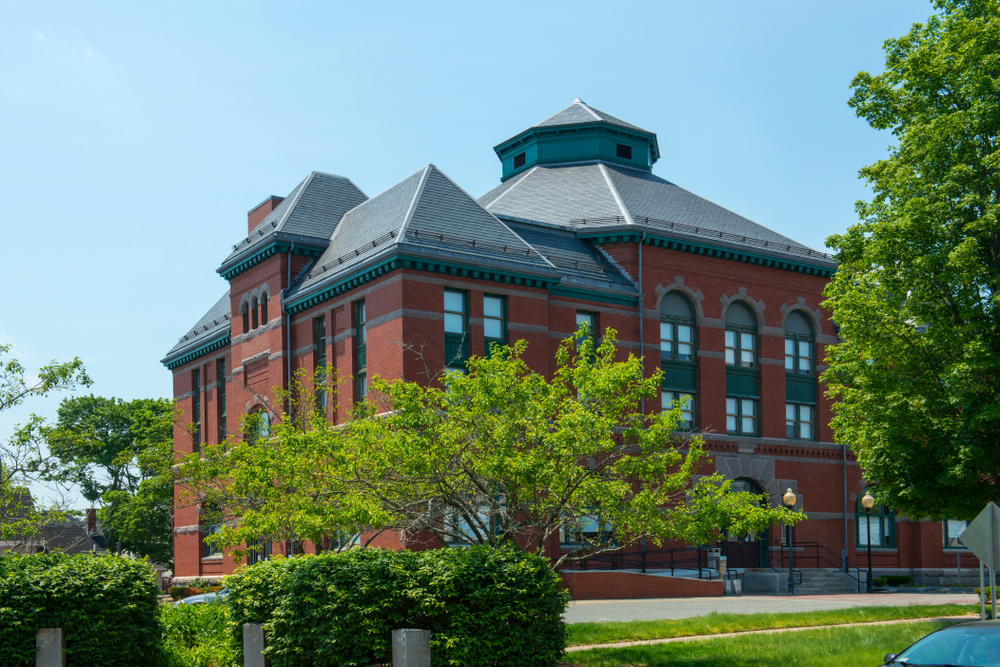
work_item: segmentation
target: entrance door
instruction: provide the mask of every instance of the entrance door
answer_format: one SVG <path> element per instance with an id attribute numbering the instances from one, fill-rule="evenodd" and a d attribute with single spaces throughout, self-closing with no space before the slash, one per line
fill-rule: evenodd
<path id="1" fill-rule="evenodd" d="M 732 534 L 726 531 L 723 544 L 723 555 L 727 557 L 727 567 L 732 568 L 756 568 L 768 566 L 767 550 L 768 546 L 768 531 L 766 530 L 762 533 Z M 757 483 L 749 479 L 741 478 L 733 481 L 731 489 L 734 493 L 747 492 L 759 495 L 764 492 Z"/>

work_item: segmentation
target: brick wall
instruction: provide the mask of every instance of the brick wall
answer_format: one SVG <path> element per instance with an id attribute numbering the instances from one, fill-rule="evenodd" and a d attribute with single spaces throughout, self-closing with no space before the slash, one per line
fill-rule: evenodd
<path id="1" fill-rule="evenodd" d="M 569 592 L 573 600 L 630 599 L 684 597 L 723 597 L 723 584 L 721 580 L 712 581 L 617 571 L 612 572 L 574 571 L 562 573 L 563 585 Z"/>

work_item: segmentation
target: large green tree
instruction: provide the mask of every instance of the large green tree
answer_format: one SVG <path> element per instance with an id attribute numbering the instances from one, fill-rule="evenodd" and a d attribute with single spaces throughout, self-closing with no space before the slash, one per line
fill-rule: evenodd
<path id="1" fill-rule="evenodd" d="M 38 432 L 43 419 L 33 413 L 26 423 L 20 426 L 10 438 L 0 442 L 0 539 L 15 542 L 26 542 L 36 535 L 41 525 L 65 517 L 64 507 L 39 503 L 32 499 L 28 486 L 47 472 L 55 461 L 45 449 Z M 53 362 L 32 373 L 16 359 L 9 356 L 11 346 L 0 343 L 0 412 L 12 408 L 31 398 L 46 396 L 54 392 L 90 385 L 91 381 L 78 357 L 70 362 Z"/>
<path id="2" fill-rule="evenodd" d="M 619 361 L 614 332 L 610 330 L 598 346 L 585 334 L 564 341 L 557 353 L 557 370 L 551 380 L 531 370 L 525 359 L 526 341 L 494 349 L 488 358 L 471 358 L 465 374 L 453 373 L 432 384 L 372 379 L 371 400 L 360 403 L 351 422 L 333 427 L 317 414 L 304 429 L 300 419 L 284 419 L 266 439 L 206 448 L 205 457 L 189 456 L 179 473 L 197 501 L 222 513 L 217 542 L 230 546 L 261 539 L 296 539 L 392 532 L 434 545 L 444 543 L 516 544 L 535 552 L 563 530 L 577 537 L 575 548 L 564 551 L 553 567 L 595 554 L 616 551 L 645 539 L 656 545 L 669 538 L 703 544 L 717 537 L 724 526 L 741 533 L 756 531 L 780 521 L 796 522 L 802 515 L 760 505 L 760 497 L 732 493 L 718 474 L 694 479 L 708 461 L 699 436 L 678 437 L 679 409 L 643 416 L 639 411 L 641 399 L 657 396 L 660 376 L 644 378 L 640 360 L 632 356 Z M 307 410 L 313 401 L 288 399 L 290 404 Z"/>
<path id="3" fill-rule="evenodd" d="M 138 399 L 127 401 L 90 395 L 65 399 L 60 405 L 56 424 L 41 429 L 49 450 L 60 464 L 48 474 L 50 479 L 77 486 L 85 499 L 99 506 L 99 517 L 109 549 L 115 552 L 130 552 L 167 565 L 172 564 L 173 548 L 172 522 L 173 490 L 171 465 L 173 461 L 172 446 L 174 411 L 172 402 L 166 399 Z"/>
<path id="4" fill-rule="evenodd" d="M 989 500 L 1000 502 L 1000 156 L 1000 5 L 994 0 L 935 2 L 940 13 L 913 27 L 907 35 L 885 42 L 885 73 L 856 75 L 850 106 L 876 130 L 890 130 L 897 140 L 886 158 L 860 170 L 875 196 L 856 205 L 861 221 L 829 241 L 840 267 L 825 293 L 843 342 L 828 352 L 829 370 L 822 376 L 836 402 L 833 424 L 837 438 L 855 450 L 868 480 L 878 485 L 880 498 L 915 518 L 972 518 Z"/>

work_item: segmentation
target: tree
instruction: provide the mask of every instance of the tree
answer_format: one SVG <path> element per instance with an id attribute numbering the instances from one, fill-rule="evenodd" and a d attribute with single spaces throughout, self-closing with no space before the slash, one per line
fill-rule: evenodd
<path id="1" fill-rule="evenodd" d="M 739 532 L 759 530 L 780 521 L 796 522 L 802 515 L 759 506 L 760 497 L 732 493 L 718 474 L 691 481 L 707 460 L 700 437 L 676 437 L 680 409 L 644 416 L 638 412 L 641 397 L 656 397 L 661 377 L 644 378 L 639 358 L 617 361 L 615 332 L 609 329 L 599 346 L 584 332 L 563 342 L 557 354 L 557 369 L 551 381 L 531 370 L 525 360 L 527 342 L 493 348 L 488 358 L 471 358 L 466 373 L 450 373 L 431 385 L 372 378 L 371 400 L 358 404 L 352 421 L 337 428 L 320 416 L 302 430 L 299 419 L 286 419 L 255 444 L 235 443 L 187 458 L 180 473 L 201 502 L 221 510 L 224 526 L 214 539 L 229 547 L 260 539 L 297 539 L 391 531 L 434 545 L 445 543 L 514 544 L 538 552 L 562 530 L 579 536 L 578 546 L 559 557 L 553 568 L 596 554 L 617 551 L 646 538 L 656 544 L 671 538 L 702 544 L 716 538 L 724 526 Z M 309 406 L 309 400 L 290 403 Z"/>
<path id="2" fill-rule="evenodd" d="M 42 418 L 31 414 L 28 423 L 18 428 L 9 440 L 0 444 L 0 539 L 21 542 L 30 541 L 44 523 L 65 517 L 61 508 L 37 503 L 30 495 L 28 485 L 42 476 L 52 462 L 51 456 L 44 450 L 37 432 Z M 9 358 L 10 345 L 0 344 L 0 412 L 19 405 L 30 398 L 45 396 L 57 391 L 67 390 L 79 386 L 88 386 L 92 383 L 79 358 L 64 363 L 54 362 L 41 368 L 33 377 L 17 359 Z"/>
<path id="3" fill-rule="evenodd" d="M 838 399 L 832 424 L 837 438 L 855 451 L 868 479 L 878 485 L 879 497 L 914 518 L 973 518 L 989 500 L 1000 502 L 1000 221 L 1000 145 L 1000 4 L 989 0 L 935 2 L 940 12 L 902 37 L 885 42 L 886 62 L 884 74 L 859 73 L 852 82 L 851 107 L 875 129 L 892 131 L 898 142 L 886 158 L 859 171 L 875 193 L 871 201 L 856 204 L 861 221 L 829 241 L 840 267 L 826 290 L 826 304 L 840 328 L 842 343 L 828 350 L 829 369 L 823 376 L 830 397 Z"/>
<path id="4" fill-rule="evenodd" d="M 109 549 L 115 553 L 124 551 L 150 558 L 159 563 L 171 565 L 173 552 L 172 518 L 173 494 L 172 471 L 173 403 L 166 399 L 139 399 L 127 401 L 90 395 L 65 399 L 60 405 L 56 425 L 41 429 L 49 449 L 60 465 L 49 472 L 48 479 L 78 486 L 84 498 L 100 506 L 99 515 Z"/>

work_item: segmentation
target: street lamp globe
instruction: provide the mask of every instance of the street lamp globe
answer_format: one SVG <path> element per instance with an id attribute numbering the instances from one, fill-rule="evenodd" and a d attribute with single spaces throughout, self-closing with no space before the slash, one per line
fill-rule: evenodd
<path id="1" fill-rule="evenodd" d="M 861 500 L 862 506 L 867 510 L 872 509 L 875 503 L 875 498 L 871 495 L 870 491 L 866 491 L 865 496 Z"/>
<path id="2" fill-rule="evenodd" d="M 791 488 L 788 488 L 786 492 L 782 498 L 783 502 L 787 507 L 791 508 L 795 505 L 797 498 L 796 494 L 792 490 Z"/>

